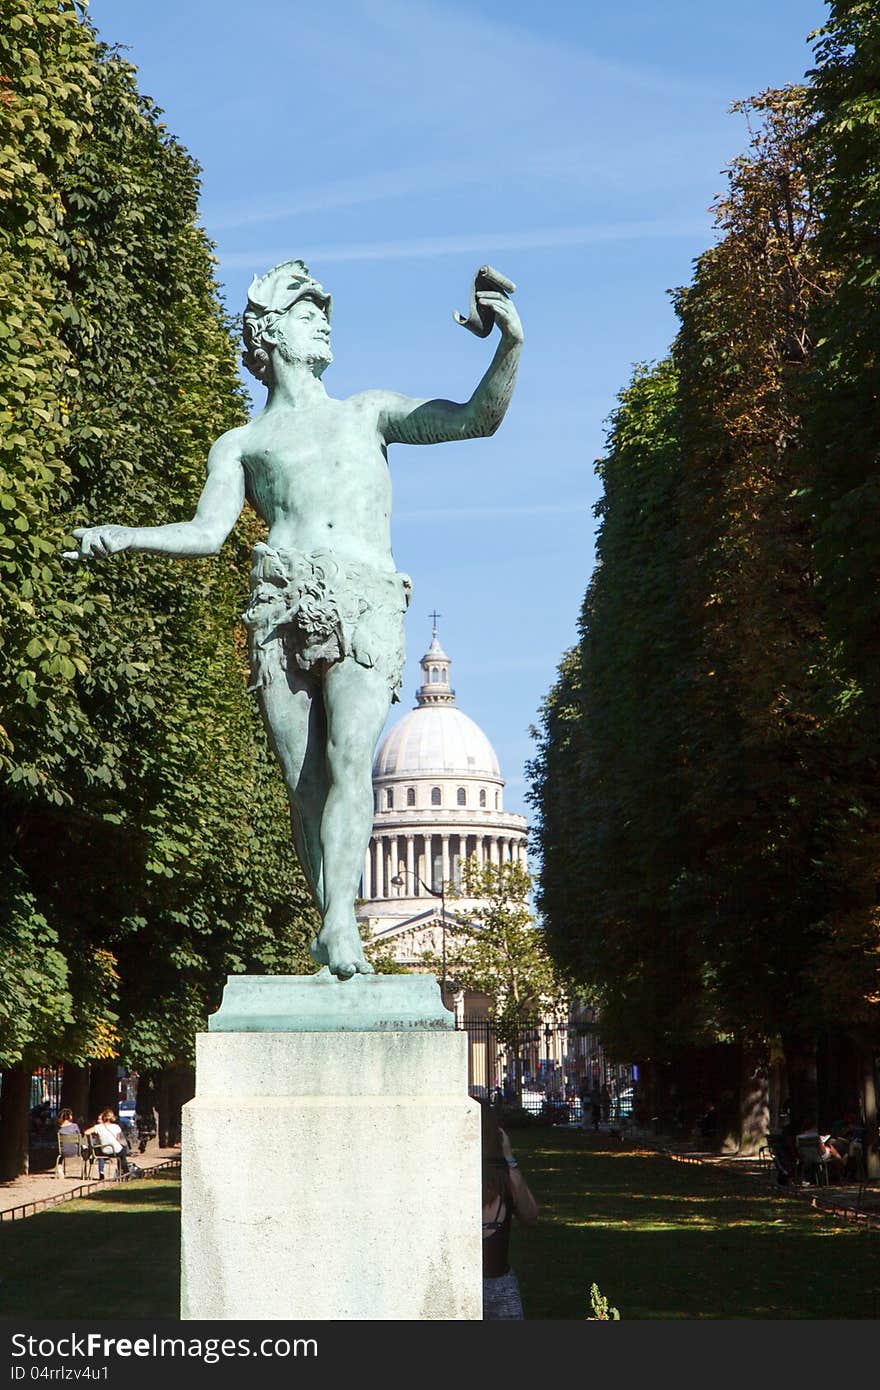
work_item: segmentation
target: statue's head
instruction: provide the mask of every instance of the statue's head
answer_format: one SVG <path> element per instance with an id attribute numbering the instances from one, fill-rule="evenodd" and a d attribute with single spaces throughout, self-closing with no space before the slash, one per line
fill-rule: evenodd
<path id="1" fill-rule="evenodd" d="M 243 316 L 244 364 L 257 379 L 266 384 L 271 383 L 272 355 L 277 352 L 285 360 L 306 366 L 319 377 L 332 360 L 329 323 L 332 300 L 301 260 L 289 260 L 273 268 L 261 277 L 255 276 L 248 290 L 248 302 Z"/>

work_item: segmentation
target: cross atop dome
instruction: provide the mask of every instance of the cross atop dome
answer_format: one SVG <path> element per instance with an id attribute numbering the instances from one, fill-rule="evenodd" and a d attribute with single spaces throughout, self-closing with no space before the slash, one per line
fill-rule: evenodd
<path id="1" fill-rule="evenodd" d="M 434 611 L 430 616 L 433 624 L 431 645 L 421 659 L 420 664 L 423 682 L 415 694 L 418 706 L 443 704 L 450 705 L 455 703 L 455 691 L 450 687 L 449 674 L 451 663 L 439 642 L 437 630 L 437 620 L 442 615 Z"/>

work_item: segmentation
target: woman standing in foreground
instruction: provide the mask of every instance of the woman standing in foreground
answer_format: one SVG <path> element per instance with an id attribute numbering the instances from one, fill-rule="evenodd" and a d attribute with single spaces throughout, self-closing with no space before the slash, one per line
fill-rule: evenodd
<path id="1" fill-rule="evenodd" d="M 483 1297 L 483 1319 L 523 1319 L 524 1315 L 517 1277 L 509 1265 L 509 1240 L 513 1214 L 526 1225 L 537 1222 L 538 1207 L 513 1154 L 508 1136 L 500 1126 L 494 1110 L 486 1103 L 482 1107 Z"/>

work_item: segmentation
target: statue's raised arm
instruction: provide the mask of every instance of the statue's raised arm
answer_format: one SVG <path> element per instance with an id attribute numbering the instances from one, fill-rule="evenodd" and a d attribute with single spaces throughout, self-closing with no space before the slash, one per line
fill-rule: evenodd
<path id="1" fill-rule="evenodd" d="M 245 485 L 241 454 L 241 442 L 244 431 L 243 427 L 229 431 L 219 438 L 211 448 L 207 464 L 208 476 L 191 521 L 157 526 L 135 527 L 120 525 L 103 525 L 73 530 L 79 544 L 79 551 L 66 553 L 69 558 L 102 557 L 125 550 L 152 552 L 182 558 L 194 558 L 217 554 L 235 524 L 244 505 Z"/>
<path id="2" fill-rule="evenodd" d="M 500 328 L 501 338 L 490 366 L 467 403 L 458 403 L 443 399 L 416 399 L 390 391 L 370 392 L 379 407 L 379 430 L 386 443 L 429 444 L 490 436 L 498 429 L 510 403 L 520 358 L 523 336 L 519 315 L 509 296 L 515 288 L 512 282 L 490 267 L 482 267 L 475 277 L 469 317 L 455 313 L 456 320 L 479 336 L 487 336 L 494 323 Z"/>

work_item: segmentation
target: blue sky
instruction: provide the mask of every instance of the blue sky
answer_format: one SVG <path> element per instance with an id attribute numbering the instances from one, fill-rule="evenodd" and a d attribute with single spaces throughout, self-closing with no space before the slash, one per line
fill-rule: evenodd
<path id="1" fill-rule="evenodd" d="M 334 297 L 334 362 L 324 381 L 333 396 L 379 385 L 418 395 L 465 400 L 488 364 L 492 348 L 455 325 L 451 311 L 466 308 L 473 271 L 488 261 L 515 281 L 526 340 L 517 390 L 505 423 L 494 439 L 428 448 L 392 448 L 395 559 L 414 579 L 404 697 L 391 719 L 410 709 L 435 607 L 461 705 L 492 738 L 508 781 L 507 808 L 525 813 L 523 764 L 533 751 L 528 732 L 563 651 L 575 641 L 577 613 L 593 565 L 595 459 L 602 452 L 605 420 L 635 363 L 663 356 L 677 327 L 666 291 L 690 280 L 692 261 L 712 241 L 710 203 L 723 186 L 722 168 L 747 144 L 743 119 L 727 113 L 731 101 L 802 78 L 812 59 L 807 37 L 826 17 L 822 0 L 635 0 L 528 3 L 524 0 L 331 0 L 321 8 L 293 0 L 91 0 L 91 16 L 105 41 L 127 45 L 143 89 L 164 109 L 168 126 L 203 166 L 202 220 L 219 254 L 218 273 L 229 309 L 240 312 L 251 275 L 288 256 L 302 256 Z M 257 409 L 265 393 L 252 382 Z"/>

